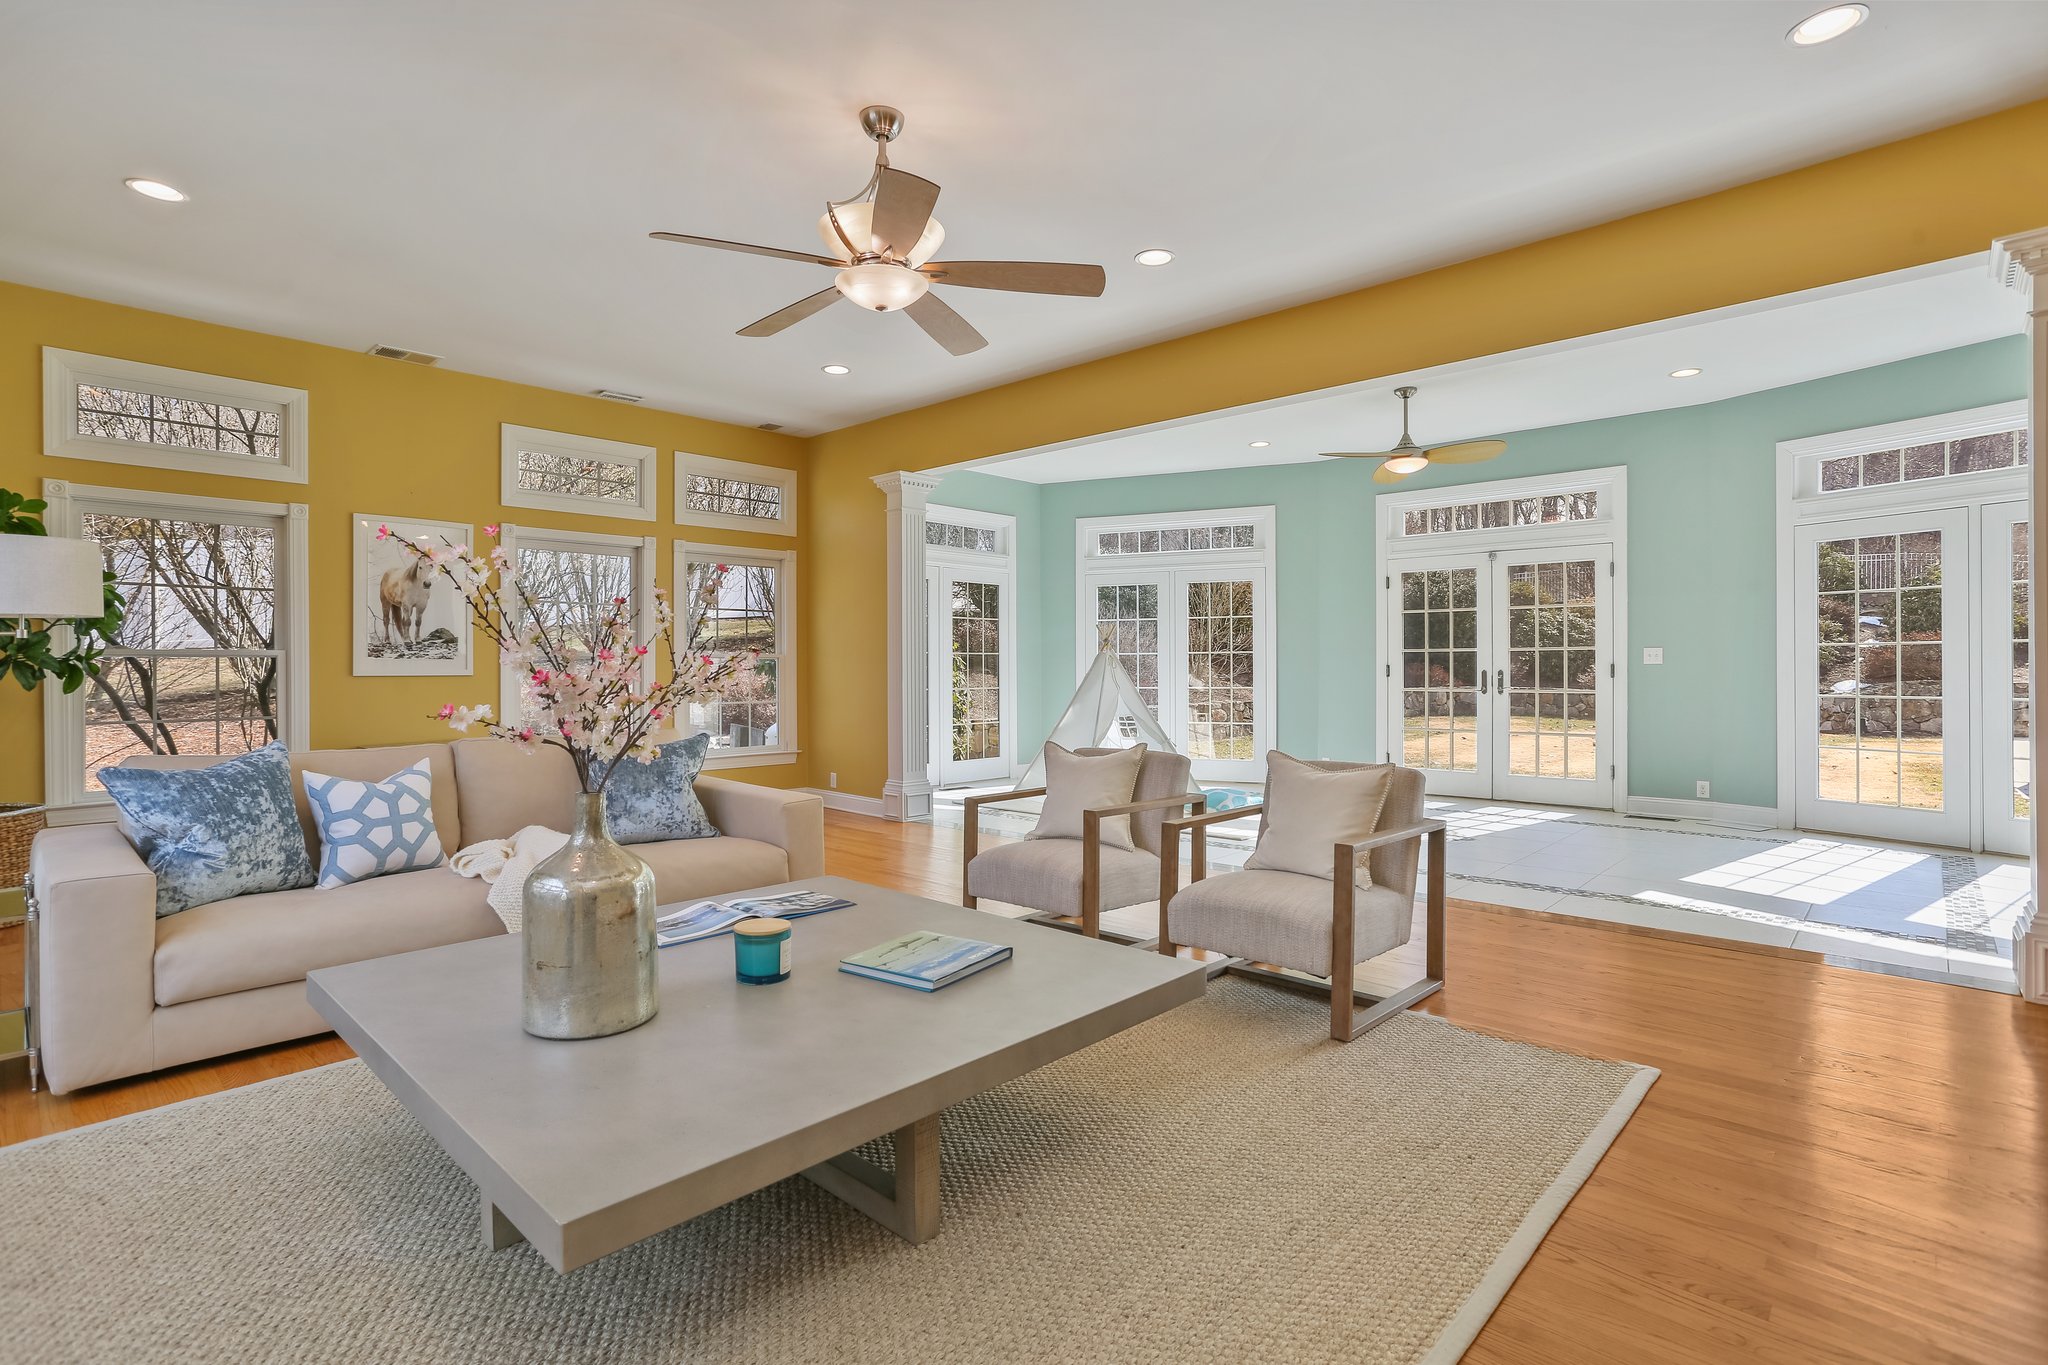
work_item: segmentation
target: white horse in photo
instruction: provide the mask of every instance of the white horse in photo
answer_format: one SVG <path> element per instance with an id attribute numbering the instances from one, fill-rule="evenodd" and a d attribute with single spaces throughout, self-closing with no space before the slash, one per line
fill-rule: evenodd
<path id="1" fill-rule="evenodd" d="M 435 573 L 433 566 L 423 559 L 415 559 L 406 565 L 388 570 L 382 575 L 379 586 L 380 618 L 387 645 L 413 650 L 419 646 Z"/>

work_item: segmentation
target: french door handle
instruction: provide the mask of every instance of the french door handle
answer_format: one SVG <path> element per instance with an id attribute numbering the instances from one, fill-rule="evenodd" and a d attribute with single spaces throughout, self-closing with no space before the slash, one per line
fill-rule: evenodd
<path id="1" fill-rule="evenodd" d="M 1504 695 L 1506 691 L 1505 675 L 1504 670 L 1496 670 L 1496 693 Z"/>
<path id="2" fill-rule="evenodd" d="M 1487 671 L 1482 669 L 1480 675 L 1479 691 L 1481 695 L 1486 695 L 1488 691 L 1488 675 Z"/>

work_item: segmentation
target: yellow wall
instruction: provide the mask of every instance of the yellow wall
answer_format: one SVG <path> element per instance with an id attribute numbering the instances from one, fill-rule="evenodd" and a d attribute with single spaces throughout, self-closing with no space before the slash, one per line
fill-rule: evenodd
<path id="1" fill-rule="evenodd" d="M 828 683 L 805 709 L 813 774 L 837 771 L 842 790 L 873 795 L 886 780 L 883 503 L 869 476 L 893 469 L 923 469 L 1721 307 L 1982 251 L 1996 237 L 2048 225 L 2048 176 L 2040 169 L 2048 138 L 2048 100 L 1675 205 L 819 436 L 810 442 L 809 560 L 804 629 L 808 657 L 831 660 Z"/>
<path id="2" fill-rule="evenodd" d="M 656 578 L 671 587 L 675 539 L 790 548 L 792 537 L 676 527 L 670 520 L 675 449 L 802 469 L 805 444 L 798 438 L 400 362 L 0 282 L 0 485 L 37 496 L 46 476 L 87 484 L 309 505 L 312 621 L 311 740 L 319 748 L 454 737 L 432 714 L 445 700 L 498 702 L 498 678 L 481 638 L 474 677 L 360 678 L 351 674 L 351 515 L 362 512 L 487 524 L 500 521 L 662 538 Z M 305 485 L 156 470 L 99 461 L 43 457 L 40 348 L 45 345 L 307 389 L 310 396 L 310 482 Z M 506 508 L 499 503 L 500 424 L 505 422 L 654 446 L 660 454 L 656 522 Z M 0 802 L 41 800 L 41 700 L 7 680 L 0 698 Z M 809 769 L 797 763 L 731 769 L 724 776 L 782 786 L 805 785 Z"/>

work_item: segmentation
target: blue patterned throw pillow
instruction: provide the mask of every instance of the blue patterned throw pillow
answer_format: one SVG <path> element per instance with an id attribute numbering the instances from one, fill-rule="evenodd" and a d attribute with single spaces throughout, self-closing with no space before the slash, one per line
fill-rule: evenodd
<path id="1" fill-rule="evenodd" d="M 380 782 L 366 782 L 304 771 L 301 775 L 321 841 L 321 858 L 316 885 L 325 890 L 385 874 L 431 868 L 443 863 L 443 851 L 432 816 L 430 762 L 425 758 Z"/>
<path id="2" fill-rule="evenodd" d="M 657 758 L 645 764 L 630 758 L 618 760 L 617 769 L 604 784 L 604 810 L 612 838 L 623 844 L 718 836 L 718 832 L 692 788 L 708 753 L 711 737 L 705 732 L 660 746 Z M 593 772 L 601 781 L 609 765 L 599 764 Z"/>
<path id="3" fill-rule="evenodd" d="M 303 888 L 314 881 L 312 864 L 294 806 L 288 754 L 281 742 L 203 768 L 187 769 L 102 768 L 98 776 L 123 815 L 124 824 L 157 881 L 157 916 L 162 917 L 199 905 L 247 894 Z"/>

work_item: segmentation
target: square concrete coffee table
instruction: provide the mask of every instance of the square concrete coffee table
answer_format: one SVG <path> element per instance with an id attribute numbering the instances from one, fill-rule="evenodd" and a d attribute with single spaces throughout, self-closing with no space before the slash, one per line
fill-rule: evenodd
<path id="1" fill-rule="evenodd" d="M 767 987 L 739 984 L 729 935 L 660 950 L 661 1013 L 637 1030 L 601 1039 L 549 1042 L 520 1029 L 521 941 L 509 935 L 316 971 L 308 977 L 308 999 L 481 1189 L 483 1235 L 493 1250 L 526 1239 L 560 1272 L 584 1264 L 786 1177 L 802 1174 L 914 1243 L 938 1232 L 939 1115 L 946 1107 L 1203 995 L 1204 966 L 829 876 L 762 890 L 828 890 L 856 905 L 794 922 L 792 977 Z M 1012 959 L 932 994 L 838 972 L 839 958 L 920 928 L 1013 945 Z M 884 1134 L 895 1137 L 894 1176 L 850 1153 Z"/>

